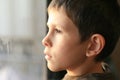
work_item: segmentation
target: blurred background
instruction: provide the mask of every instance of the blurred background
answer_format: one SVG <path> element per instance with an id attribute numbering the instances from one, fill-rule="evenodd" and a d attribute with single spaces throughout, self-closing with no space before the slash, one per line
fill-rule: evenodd
<path id="1" fill-rule="evenodd" d="M 0 80 L 45 80 L 47 79 L 46 74 L 47 73 L 46 68 L 43 52 L 43 47 L 41 43 L 42 38 L 45 36 L 46 30 L 46 0 L 0 0 Z"/>
<path id="2" fill-rule="evenodd" d="M 47 16 L 47 7 L 49 3 L 52 0 L 0 0 L 0 80 L 59 80 L 63 77 L 66 72 L 65 71 L 57 72 L 55 73 L 48 70 L 46 66 L 46 62 L 44 58 L 43 50 L 44 48 L 41 43 L 41 42 L 43 38 L 46 34 L 47 30 L 46 26 Z M 117 80 L 118 80 L 118 76 L 120 76 L 120 57 L 119 59 L 120 53 L 120 39 L 114 51 L 112 56 L 108 59 L 106 60 L 110 66 L 111 66 L 112 70 L 117 77 Z M 118 0 L 119 3 L 120 0 Z"/>

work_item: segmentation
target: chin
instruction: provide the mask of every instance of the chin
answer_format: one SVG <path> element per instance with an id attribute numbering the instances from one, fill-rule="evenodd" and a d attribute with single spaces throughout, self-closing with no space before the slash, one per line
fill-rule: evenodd
<path id="1" fill-rule="evenodd" d="M 49 70 L 53 72 L 57 72 L 62 70 L 55 68 L 50 68 L 48 67 Z"/>
<path id="2" fill-rule="evenodd" d="M 64 70 L 59 67 L 57 67 L 53 66 L 55 67 L 51 66 L 48 66 L 48 69 L 53 72 L 56 72 Z"/>
<path id="3" fill-rule="evenodd" d="M 53 64 L 52 64 L 48 62 L 47 65 L 48 69 L 53 72 L 56 72 L 61 71 L 66 69 L 60 65 L 55 64 L 57 65 Z"/>

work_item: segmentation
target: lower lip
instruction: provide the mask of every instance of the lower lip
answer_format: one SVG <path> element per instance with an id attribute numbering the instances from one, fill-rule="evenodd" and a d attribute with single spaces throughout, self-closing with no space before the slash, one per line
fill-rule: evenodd
<path id="1" fill-rule="evenodd" d="M 47 60 L 50 60 L 51 58 L 51 56 L 47 55 L 45 55 L 45 59 Z"/>

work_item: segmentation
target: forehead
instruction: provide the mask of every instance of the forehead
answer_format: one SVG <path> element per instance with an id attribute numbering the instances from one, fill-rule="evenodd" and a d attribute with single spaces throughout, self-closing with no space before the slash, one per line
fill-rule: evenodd
<path id="1" fill-rule="evenodd" d="M 48 19 L 48 24 L 47 22 L 48 25 L 52 24 L 61 26 L 66 27 L 75 26 L 72 21 L 67 15 L 64 9 L 65 8 L 60 7 L 62 8 L 57 9 L 59 8 L 48 8 L 48 14 L 49 18 Z"/>
<path id="2" fill-rule="evenodd" d="M 62 9 L 50 8 L 48 10 L 48 20 L 55 19 L 57 19 L 52 21 L 56 21 L 61 19 L 61 21 L 63 21 L 67 19 L 68 20 L 69 19 L 66 14 L 64 10 Z"/>

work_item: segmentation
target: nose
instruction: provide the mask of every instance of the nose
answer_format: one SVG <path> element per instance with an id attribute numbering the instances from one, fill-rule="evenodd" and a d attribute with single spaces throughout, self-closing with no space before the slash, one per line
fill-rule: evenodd
<path id="1" fill-rule="evenodd" d="M 43 45 L 47 47 L 51 47 L 52 45 L 51 39 L 50 39 L 49 35 L 47 35 L 43 38 L 42 43 Z"/>

